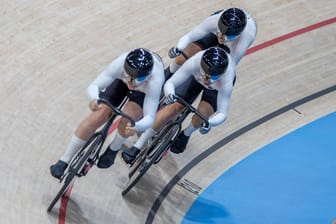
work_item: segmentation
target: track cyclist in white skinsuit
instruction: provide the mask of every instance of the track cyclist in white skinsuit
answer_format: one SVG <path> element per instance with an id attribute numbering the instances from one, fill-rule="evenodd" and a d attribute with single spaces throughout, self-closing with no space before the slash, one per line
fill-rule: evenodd
<path id="1" fill-rule="evenodd" d="M 51 175 L 59 179 L 63 174 L 69 163 L 78 150 L 80 150 L 97 129 L 109 119 L 113 112 L 111 108 L 104 104 L 98 104 L 97 99 L 102 98 L 107 99 L 112 105 L 117 106 L 121 103 L 127 94 L 130 93 L 130 98 L 122 111 L 137 121 L 134 127 L 131 127 L 129 121 L 123 118 L 121 119 L 118 127 L 118 131 L 111 143 L 99 160 L 97 165 L 101 168 L 109 168 L 113 163 L 118 151 L 127 138 L 139 131 L 143 131 L 152 126 L 155 118 L 164 81 L 164 65 L 159 55 L 142 48 L 138 48 L 129 52 L 125 52 L 115 59 L 88 87 L 87 92 L 90 102 L 89 106 L 91 110 L 91 114 L 80 123 L 75 132 L 65 152 L 57 163 L 50 167 Z"/>
<path id="2" fill-rule="evenodd" d="M 200 51 L 215 46 L 222 48 L 229 53 L 234 64 L 237 65 L 255 39 L 257 31 L 256 23 L 249 13 L 244 10 L 236 8 L 230 8 L 228 9 L 220 10 L 214 13 L 181 38 L 179 40 L 176 46 L 170 49 L 168 54 L 170 58 L 175 58 L 165 70 L 165 76 L 170 77 L 177 71 L 186 60 L 184 56 L 180 55 L 182 50 L 189 58 Z M 161 122 L 155 123 L 154 126 L 146 131 L 130 150 L 123 152 L 122 155 L 125 162 L 130 163 L 136 156 L 147 140 L 155 134 L 159 128 Z M 191 123 L 181 134 L 178 138 L 175 145 L 172 149 L 173 152 L 180 152 L 184 150 L 191 134 L 191 133 L 199 128 Z M 180 111 L 180 104 L 175 103 L 169 106 L 171 111 Z M 203 94 L 212 95 L 207 98 L 213 98 L 218 95 L 214 92 L 209 92 L 207 89 Z M 200 106 L 203 104 L 201 101 Z"/>
<path id="3" fill-rule="evenodd" d="M 191 104 L 202 91 L 202 97 L 197 109 L 204 117 L 208 118 L 209 126 L 206 126 L 198 116 L 194 115 L 190 124 L 178 137 L 176 141 L 171 148 L 171 152 L 180 153 L 184 151 L 190 136 L 196 129 L 200 128 L 201 133 L 206 134 L 210 129 L 223 123 L 226 119 L 229 106 L 231 93 L 234 85 L 236 74 L 236 68 L 235 64 L 228 53 L 220 47 L 213 47 L 199 52 L 185 62 L 166 83 L 163 87 L 168 105 L 163 108 L 158 112 L 152 128 L 143 133 L 136 143 L 130 150 L 135 152 L 136 156 L 148 139 L 154 136 L 166 122 L 170 120 L 182 110 L 183 106 L 179 102 L 175 102 L 175 94 Z M 123 158 L 127 163 L 131 163 L 134 158 L 130 155 L 129 151 L 125 151 L 121 154 Z"/>
<path id="4" fill-rule="evenodd" d="M 236 65 L 237 65 L 249 47 L 255 39 L 257 31 L 256 23 L 249 13 L 241 9 L 234 8 L 224 10 L 220 10 L 214 13 L 194 28 L 188 33 L 179 39 L 177 45 L 169 50 L 169 56 L 176 59 L 170 64 L 168 72 L 173 73 L 183 64 L 186 59 L 179 53 L 183 50 L 184 53 L 190 57 L 199 51 L 214 46 L 218 46 L 223 48 L 229 53 Z"/>

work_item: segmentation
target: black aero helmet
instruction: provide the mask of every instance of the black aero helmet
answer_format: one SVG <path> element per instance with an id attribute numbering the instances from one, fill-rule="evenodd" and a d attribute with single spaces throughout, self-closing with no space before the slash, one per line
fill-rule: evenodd
<path id="1" fill-rule="evenodd" d="M 207 77 L 207 78 L 216 80 L 217 79 L 225 72 L 228 66 L 228 58 L 227 54 L 222 48 L 218 47 L 211 47 L 204 52 L 202 56 L 200 65 L 201 69 L 202 75 Z"/>
<path id="2" fill-rule="evenodd" d="M 236 8 L 231 8 L 226 10 L 225 10 L 220 17 L 219 21 L 218 22 L 218 28 L 221 33 L 227 36 L 236 36 L 240 34 L 244 29 L 247 21 L 245 13 L 240 9 Z"/>
<path id="3" fill-rule="evenodd" d="M 137 48 L 139 49 L 135 49 L 128 53 L 125 60 L 124 65 L 124 69 L 127 74 L 128 75 L 134 79 L 139 78 L 146 78 L 150 73 L 153 68 L 153 58 L 151 54 L 148 50 L 141 48 Z"/>

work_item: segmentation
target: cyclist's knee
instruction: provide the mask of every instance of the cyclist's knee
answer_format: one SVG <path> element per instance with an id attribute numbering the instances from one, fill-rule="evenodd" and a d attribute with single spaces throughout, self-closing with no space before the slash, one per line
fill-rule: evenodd
<path id="1" fill-rule="evenodd" d="M 100 127 L 102 125 L 111 117 L 112 113 L 111 109 L 110 108 L 102 107 L 97 111 L 93 112 L 83 123 L 84 126 L 88 126 L 88 128 L 93 129 L 91 128 L 96 129 Z"/>
<path id="2" fill-rule="evenodd" d="M 110 110 L 106 110 L 102 108 L 101 108 L 97 111 L 95 111 L 90 114 L 86 119 L 82 120 L 75 132 L 75 134 L 79 137 L 83 139 L 87 139 L 102 125 L 108 120 L 112 113 L 112 111 Z"/>
<path id="3" fill-rule="evenodd" d="M 209 102 L 205 101 L 201 101 L 199 104 L 197 109 L 200 113 L 206 117 L 210 117 L 215 111 L 213 107 Z"/>
<path id="4" fill-rule="evenodd" d="M 95 111 L 96 115 L 97 116 L 93 116 L 95 117 L 97 122 L 101 124 L 106 122 L 111 116 L 112 114 L 112 110 L 108 107 L 104 105 L 101 109 L 96 112 Z"/>
<path id="5" fill-rule="evenodd" d="M 171 110 L 173 114 L 179 113 L 183 108 L 183 105 L 177 102 L 172 104 L 171 105 Z"/>

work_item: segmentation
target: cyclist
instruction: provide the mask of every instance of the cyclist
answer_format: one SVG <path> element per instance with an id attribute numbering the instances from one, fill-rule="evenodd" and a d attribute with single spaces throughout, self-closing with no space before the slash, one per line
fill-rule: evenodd
<path id="1" fill-rule="evenodd" d="M 56 178 L 60 178 L 63 174 L 69 163 L 78 150 L 82 148 L 93 133 L 110 118 L 113 112 L 107 105 L 96 103 L 99 98 L 107 99 L 112 105 L 118 106 L 129 92 L 130 97 L 123 110 L 124 112 L 137 121 L 134 127 L 130 127 L 129 121 L 122 118 L 118 126 L 118 131 L 109 146 L 100 158 L 97 165 L 101 168 L 107 168 L 112 165 L 120 147 L 127 139 L 137 131 L 143 131 L 150 127 L 154 121 L 164 80 L 164 65 L 159 55 L 142 48 L 138 48 L 129 52 L 125 52 L 118 57 L 91 83 L 87 89 L 87 93 L 90 100 L 89 108 L 92 110 L 91 114 L 80 123 L 71 139 L 69 144 L 61 158 L 53 165 L 50 168 L 51 175 Z"/>
<path id="2" fill-rule="evenodd" d="M 257 30 L 256 23 L 249 13 L 241 9 L 235 8 L 231 8 L 224 10 L 219 10 L 208 17 L 202 22 L 181 38 L 179 40 L 176 46 L 170 49 L 168 54 L 170 58 L 175 58 L 165 71 L 166 75 L 169 77 L 183 64 L 186 59 L 180 54 L 182 50 L 187 55 L 190 57 L 199 51 L 214 46 L 218 46 L 224 48 L 231 56 L 236 65 L 237 65 L 249 47 L 255 39 Z"/>
<path id="3" fill-rule="evenodd" d="M 165 77 L 171 77 L 179 69 L 186 59 L 183 55 L 179 55 L 183 51 L 188 56 L 190 57 L 202 50 L 210 47 L 217 46 L 222 48 L 229 53 L 236 66 L 256 37 L 257 29 L 256 23 L 249 13 L 244 10 L 237 8 L 230 8 L 228 9 L 220 10 L 214 13 L 181 38 L 179 40 L 176 46 L 170 49 L 168 54 L 170 58 L 175 58 L 165 70 Z M 147 139 L 154 135 L 160 126 L 161 125 L 154 125 L 152 129 L 148 129 L 147 134 L 143 134 L 131 149 L 122 153 L 124 160 L 129 163 L 133 160 Z M 176 143 L 178 145 L 180 141 L 186 145 L 187 140 L 182 141 L 192 134 L 187 130 L 192 130 L 193 128 L 185 130 Z M 180 109 L 176 104 L 172 104 L 170 110 L 178 111 Z M 200 105 L 204 103 L 201 102 Z"/>
<path id="4" fill-rule="evenodd" d="M 171 152 L 178 153 L 183 152 L 192 133 L 196 130 L 201 127 L 200 131 L 204 134 L 208 132 L 210 128 L 218 125 L 224 122 L 227 116 L 231 94 L 235 80 L 236 74 L 236 67 L 234 61 L 226 51 L 219 47 L 213 47 L 199 52 L 185 62 L 164 85 L 164 89 L 166 100 L 170 104 L 159 110 L 152 128 L 146 130 L 129 150 L 122 152 L 122 157 L 126 163 L 131 163 L 143 147 L 147 140 L 154 136 L 165 123 L 171 119 L 182 110 L 183 106 L 174 100 L 174 94 L 178 95 L 191 104 L 203 90 L 201 100 L 198 106 L 198 111 L 208 119 L 209 126 L 204 126 L 201 119 L 198 116 L 194 115 L 189 125 L 179 136 L 171 148 Z"/>

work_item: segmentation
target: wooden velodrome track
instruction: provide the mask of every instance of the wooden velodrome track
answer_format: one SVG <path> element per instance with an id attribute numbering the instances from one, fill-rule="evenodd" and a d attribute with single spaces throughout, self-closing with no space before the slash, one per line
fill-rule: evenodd
<path id="1" fill-rule="evenodd" d="M 1 105 L 0 128 L 0 160 L 1 194 L 0 211 L 1 223 L 161 223 L 178 223 L 197 196 L 179 185 L 178 181 L 189 181 L 204 189 L 218 176 L 254 151 L 291 131 L 320 117 L 336 110 L 336 34 L 335 16 L 336 12 L 336 1 L 290 0 L 221 1 L 187 0 L 172 1 L 164 0 L 109 1 L 105 0 L 89 1 L 70 0 L 46 1 L 41 0 L 25 1 L 2 1 L 0 9 L 0 70 L 1 78 L 0 87 Z M 85 90 L 88 85 L 108 63 L 121 53 L 136 47 L 144 47 L 159 53 L 168 66 L 168 50 L 186 32 L 216 10 L 235 6 L 244 8 L 252 14 L 258 23 L 258 34 L 250 52 L 239 64 L 237 83 L 234 90 L 228 120 L 205 137 L 195 133 L 185 153 L 180 155 L 170 155 L 150 172 L 125 198 L 121 196 L 122 187 L 126 180 L 127 168 L 119 158 L 109 170 L 92 169 L 88 176 L 77 181 L 63 210 L 58 203 L 51 213 L 46 213 L 46 207 L 60 187 L 59 183 L 49 175 L 49 166 L 59 158 L 80 120 L 89 113 Z M 196 157 L 210 147 L 206 156 Z M 220 147 L 214 150 L 213 145 L 220 141 Z M 188 163 L 190 168 L 183 169 Z"/>

